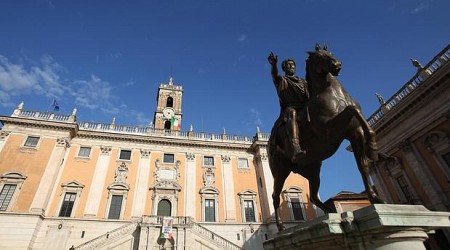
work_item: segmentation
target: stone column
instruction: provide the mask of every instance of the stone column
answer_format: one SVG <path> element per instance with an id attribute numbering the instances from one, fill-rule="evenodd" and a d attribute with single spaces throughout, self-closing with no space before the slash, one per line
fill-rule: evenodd
<path id="1" fill-rule="evenodd" d="M 146 200 L 148 192 L 148 183 L 150 171 L 150 151 L 145 149 L 140 149 L 141 157 L 139 162 L 138 167 L 136 182 L 136 190 L 134 196 L 132 208 L 132 212 L 131 214 L 132 218 L 141 217 L 145 212 L 145 208 Z"/>
<path id="2" fill-rule="evenodd" d="M 445 211 L 446 207 L 442 205 L 440 195 L 440 193 L 443 193 L 441 189 L 434 179 L 428 168 L 414 144 L 408 140 L 402 141 L 401 149 L 403 150 L 405 158 L 414 173 L 419 181 L 421 182 L 422 186 L 431 202 L 431 206 L 429 207 L 439 210 Z"/>
<path id="3" fill-rule="evenodd" d="M 40 214 L 45 214 L 45 209 L 47 206 L 50 199 L 51 192 L 55 184 L 60 168 L 62 165 L 66 150 L 70 146 L 68 138 L 61 138 L 56 139 L 56 144 L 52 152 L 49 160 L 38 187 L 35 194 L 34 198 L 30 207 L 30 212 Z"/>
<path id="4" fill-rule="evenodd" d="M 105 184 L 108 167 L 110 161 L 110 157 L 111 147 L 101 146 L 101 152 L 97 162 L 93 176 L 92 183 L 96 185 L 91 185 L 89 192 L 84 214 L 85 217 L 94 217 L 97 215 L 101 199 L 102 194 L 105 190 Z"/>
<path id="5" fill-rule="evenodd" d="M 198 205 L 196 199 L 198 195 L 198 190 L 196 190 L 196 171 L 195 154 L 191 153 L 186 153 L 186 157 L 185 178 L 185 188 L 184 192 L 185 200 L 184 208 L 185 210 L 185 216 L 189 216 L 196 219 L 196 208 Z"/>
<path id="6" fill-rule="evenodd" d="M 233 171 L 232 166 L 230 160 L 230 156 L 222 155 L 221 160 L 222 158 L 222 174 L 223 186 L 225 209 L 225 222 L 236 222 L 236 212 L 234 184 L 233 175 Z"/>

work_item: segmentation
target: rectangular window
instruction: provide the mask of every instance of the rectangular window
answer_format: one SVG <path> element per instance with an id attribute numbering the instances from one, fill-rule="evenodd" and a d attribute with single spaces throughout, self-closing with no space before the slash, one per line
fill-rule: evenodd
<path id="1" fill-rule="evenodd" d="M 245 218 L 246 222 L 255 222 L 255 214 L 253 200 L 244 200 L 244 202 Z"/>
<path id="2" fill-rule="evenodd" d="M 297 198 L 291 198 L 291 202 L 293 214 L 294 216 L 294 220 L 304 220 L 304 216 L 303 215 L 301 203 L 299 199 Z"/>
<path id="3" fill-rule="evenodd" d="M 131 150 L 121 150 L 120 153 L 119 159 L 122 160 L 131 160 Z"/>
<path id="4" fill-rule="evenodd" d="M 120 215 L 122 206 L 123 199 L 123 195 L 112 195 L 108 219 L 120 219 Z"/>
<path id="5" fill-rule="evenodd" d="M 13 184 L 5 184 L 2 189 L 0 195 L 0 211 L 6 211 L 10 203 L 14 193 L 17 185 Z"/>
<path id="6" fill-rule="evenodd" d="M 205 202 L 205 221 L 210 222 L 215 222 L 215 200 L 213 199 L 206 199 Z"/>
<path id="7" fill-rule="evenodd" d="M 65 193 L 64 199 L 63 201 L 59 215 L 59 217 L 70 217 L 72 213 L 72 211 L 76 197 L 76 193 Z"/>
<path id="8" fill-rule="evenodd" d="M 203 161 L 203 166 L 214 166 L 214 157 L 210 156 L 204 156 Z"/>
<path id="9" fill-rule="evenodd" d="M 248 161 L 248 159 L 246 158 L 239 158 L 238 161 L 238 168 L 245 168 L 245 169 L 249 168 Z"/>
<path id="10" fill-rule="evenodd" d="M 91 147 L 80 147 L 80 149 L 78 153 L 78 156 L 81 157 L 90 157 Z"/>
<path id="11" fill-rule="evenodd" d="M 163 162 L 166 163 L 174 163 L 174 154 L 164 154 L 163 158 Z"/>
<path id="12" fill-rule="evenodd" d="M 40 138 L 38 137 L 32 136 L 28 136 L 25 142 L 24 146 L 27 147 L 36 147 L 38 143 Z"/>

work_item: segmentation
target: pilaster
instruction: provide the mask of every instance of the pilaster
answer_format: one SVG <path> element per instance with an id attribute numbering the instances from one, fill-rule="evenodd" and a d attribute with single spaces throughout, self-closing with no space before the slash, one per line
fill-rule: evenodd
<path id="1" fill-rule="evenodd" d="M 30 207 L 30 212 L 40 214 L 45 214 L 45 210 L 48 204 L 50 198 L 51 192 L 54 186 L 59 173 L 60 168 L 62 165 L 66 150 L 70 146 L 68 138 L 63 138 L 61 137 L 56 139 L 56 144 L 53 150 L 38 187 L 35 194 L 34 198 Z"/>
<path id="2" fill-rule="evenodd" d="M 438 210 L 446 210 L 446 207 L 442 205 L 441 201 L 444 200 L 439 197 L 439 193 L 443 193 L 439 186 L 433 178 L 429 170 L 421 156 L 413 143 L 408 140 L 404 140 L 401 145 L 401 148 L 404 154 L 406 160 L 419 181 L 422 185 L 423 190 L 425 190 L 428 197 L 431 202 L 431 208 Z"/>
<path id="3" fill-rule="evenodd" d="M 233 174 L 233 170 L 230 156 L 226 155 L 221 155 L 222 163 L 222 170 L 223 186 L 225 209 L 225 222 L 236 222 L 236 212 L 234 184 Z"/>
<path id="4" fill-rule="evenodd" d="M 148 195 L 148 183 L 150 171 L 150 151 L 146 149 L 140 149 L 141 155 L 138 166 L 138 172 L 136 180 L 136 189 L 133 201 L 132 211 L 131 216 L 134 217 L 140 217 L 144 214 L 145 210 L 146 199 Z"/>
<path id="5" fill-rule="evenodd" d="M 189 216 L 195 219 L 196 219 L 196 215 L 195 217 L 197 204 L 196 198 L 198 194 L 198 190 L 196 190 L 196 175 L 197 170 L 195 162 L 195 154 L 191 153 L 186 153 L 186 157 L 185 180 L 185 203 L 184 207 L 185 211 L 185 216 Z"/>
<path id="6" fill-rule="evenodd" d="M 92 183 L 96 183 L 90 187 L 90 188 L 86 205 L 84 212 L 84 217 L 93 217 L 97 216 L 98 211 L 101 199 L 102 192 L 104 191 L 107 172 L 111 154 L 111 147 L 101 146 L 100 148 L 101 152 L 97 162 L 93 176 Z"/>

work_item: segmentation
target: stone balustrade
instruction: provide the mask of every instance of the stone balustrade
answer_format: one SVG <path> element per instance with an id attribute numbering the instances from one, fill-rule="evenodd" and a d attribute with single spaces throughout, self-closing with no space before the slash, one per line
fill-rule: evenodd
<path id="1" fill-rule="evenodd" d="M 22 110 L 16 109 L 12 116 L 20 117 L 24 117 L 32 119 L 47 120 L 51 121 L 72 122 L 74 121 L 74 116 L 65 114 L 58 114 L 50 112 L 30 111 L 26 110 Z"/>
<path id="2" fill-rule="evenodd" d="M 193 223 L 193 225 L 192 229 L 206 239 L 214 241 L 217 244 L 223 247 L 223 249 L 237 250 L 241 250 L 242 248 L 237 245 L 206 228 L 196 223 Z"/>
<path id="3" fill-rule="evenodd" d="M 125 225 L 116 229 L 99 236 L 76 247 L 72 249 L 76 250 L 95 249 L 96 249 L 104 245 L 109 241 L 113 241 L 113 240 L 118 238 L 129 234 L 135 230 L 139 224 L 139 222 L 133 222 L 133 223 Z"/>
<path id="4" fill-rule="evenodd" d="M 421 70 L 419 70 L 417 74 L 401 88 L 381 107 L 377 110 L 368 118 L 368 122 L 370 126 L 374 125 L 384 116 L 386 112 L 393 109 L 401 102 L 407 97 L 418 87 L 425 81 L 428 76 L 439 70 L 442 66 L 450 61 L 450 44 L 436 56 Z"/>

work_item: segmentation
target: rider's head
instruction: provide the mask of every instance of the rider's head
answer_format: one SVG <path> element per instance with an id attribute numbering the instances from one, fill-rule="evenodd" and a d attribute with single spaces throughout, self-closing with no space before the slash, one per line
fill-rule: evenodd
<path id="1" fill-rule="evenodd" d="M 289 76 L 293 76 L 295 73 L 296 65 L 295 61 L 291 58 L 287 58 L 289 59 L 284 60 L 281 65 L 282 69 L 285 73 L 285 74 Z"/>

